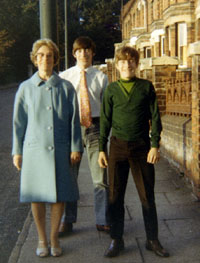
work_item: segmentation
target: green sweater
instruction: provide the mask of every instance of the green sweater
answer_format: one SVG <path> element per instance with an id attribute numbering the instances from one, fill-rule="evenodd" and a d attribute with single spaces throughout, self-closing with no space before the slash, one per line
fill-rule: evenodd
<path id="1" fill-rule="evenodd" d="M 124 90 L 123 92 L 123 86 L 119 84 L 119 80 L 108 85 L 104 92 L 102 105 L 101 109 L 100 124 L 100 132 L 99 151 L 105 151 L 108 138 L 111 129 L 112 127 L 112 135 L 120 139 L 127 141 L 135 141 L 141 138 L 148 142 L 151 140 L 151 147 L 159 147 L 160 135 L 162 128 L 159 111 L 157 103 L 155 91 L 153 86 L 151 82 L 147 80 L 141 79 L 135 77 L 133 80 L 133 87 L 128 95 Z M 150 131 L 150 123 L 151 125 L 151 134 Z"/>
<path id="2" fill-rule="evenodd" d="M 135 83 L 134 79 L 128 80 L 120 79 L 118 82 L 118 83 L 120 86 L 125 95 L 129 96 L 130 93 Z"/>

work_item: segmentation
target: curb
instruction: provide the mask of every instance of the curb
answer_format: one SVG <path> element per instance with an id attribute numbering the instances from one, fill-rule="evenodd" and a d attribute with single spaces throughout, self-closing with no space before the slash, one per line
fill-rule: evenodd
<path id="1" fill-rule="evenodd" d="M 29 211 L 26 219 L 22 230 L 19 236 L 15 246 L 12 251 L 8 261 L 8 263 L 17 263 L 18 260 L 21 252 L 21 249 L 24 244 L 28 234 L 30 226 L 33 220 L 32 218 L 31 209 Z"/>

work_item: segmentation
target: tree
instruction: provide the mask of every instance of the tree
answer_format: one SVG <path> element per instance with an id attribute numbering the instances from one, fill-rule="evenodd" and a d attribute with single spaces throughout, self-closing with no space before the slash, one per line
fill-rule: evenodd
<path id="1" fill-rule="evenodd" d="M 7 49 L 11 47 L 12 47 L 13 43 L 14 45 L 14 40 L 9 40 L 8 33 L 5 29 L 1 31 L 0 32 L 0 72 L 2 73 L 6 73 L 6 65 L 9 65 L 9 59 L 10 61 L 9 57 L 6 56 Z"/>
<path id="2" fill-rule="evenodd" d="M 33 42 L 40 37 L 39 18 L 39 0 L 1 0 L 0 17 L 0 74 L 1 84 L 4 82 L 21 81 L 27 77 L 28 73 L 28 64 L 31 64 L 29 56 Z M 119 23 L 119 19 L 121 7 L 121 1 L 117 0 L 68 0 L 68 37 L 69 41 L 68 46 L 68 53 L 71 54 L 73 41 L 79 36 L 86 35 L 93 39 L 97 46 L 95 61 L 99 63 L 104 63 L 105 59 L 114 56 L 114 43 L 121 41 L 121 33 Z M 59 48 L 61 52 L 62 62 L 64 61 L 64 0 L 57 0 L 59 13 L 58 14 Z M 70 66 L 74 63 L 72 55 L 70 57 Z M 61 63 L 60 69 L 64 68 L 64 63 Z"/>
<path id="3" fill-rule="evenodd" d="M 119 23 L 119 19 L 121 7 L 121 4 L 119 0 L 68 0 L 68 25 L 69 53 L 71 53 L 73 41 L 79 36 L 83 35 L 87 35 L 93 39 L 97 46 L 97 50 L 95 58 L 95 61 L 99 63 L 104 63 L 106 58 L 114 57 L 114 43 L 121 41 L 121 33 Z M 62 55 L 64 43 L 63 35 L 60 35 L 60 45 Z M 70 64 L 74 63 L 73 62 L 72 55 L 70 58 Z M 63 10 L 62 4 L 60 4 L 59 9 Z M 60 12 L 60 17 L 63 17 L 61 13 Z M 64 26 L 64 22 L 62 21 L 62 25 Z"/>
<path id="4" fill-rule="evenodd" d="M 0 64 L 0 73 L 1 83 L 6 82 L 17 81 L 22 80 L 27 77 L 28 68 L 27 65 L 30 64 L 29 53 L 31 49 L 33 43 L 39 36 L 39 7 L 38 1 L 32 0 L 1 0 L 0 18 L 1 32 L 0 41 L 1 39 Z"/>
<path id="5" fill-rule="evenodd" d="M 104 62 L 105 58 L 113 57 L 114 53 L 114 43 L 121 41 L 121 32 L 119 26 L 119 12 L 120 10 L 119 1 L 107 0 L 96 1 L 94 9 L 88 8 L 84 10 L 83 15 L 84 19 L 83 28 L 96 42 L 97 46 L 97 51 L 96 60 L 101 61 L 99 62 Z"/>

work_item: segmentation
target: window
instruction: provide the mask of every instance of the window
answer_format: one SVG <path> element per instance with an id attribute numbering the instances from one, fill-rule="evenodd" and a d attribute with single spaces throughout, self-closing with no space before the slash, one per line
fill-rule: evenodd
<path id="1" fill-rule="evenodd" d="M 133 14 L 132 16 L 132 20 L 133 30 L 135 27 L 135 14 Z"/>
<path id="2" fill-rule="evenodd" d="M 153 0 L 152 0 L 151 5 L 151 24 L 153 22 L 154 18 L 154 10 L 153 12 L 154 9 L 153 4 L 154 4 Z"/>
<path id="3" fill-rule="evenodd" d="M 200 39 L 200 19 L 198 19 L 197 22 L 197 33 L 196 31 L 197 37 L 197 41 L 199 41 Z"/>
<path id="4" fill-rule="evenodd" d="M 169 47 L 169 55 L 171 52 L 171 34 L 170 27 L 168 33 L 169 33 L 168 35 L 168 39 L 169 43 L 168 41 Z"/>
<path id="5" fill-rule="evenodd" d="M 144 57 L 146 58 L 150 58 L 151 56 L 151 47 L 144 47 Z"/>
<path id="6" fill-rule="evenodd" d="M 180 60 L 180 65 L 185 65 L 186 67 L 187 63 L 187 24 L 185 23 L 179 23 L 178 26 L 178 56 Z"/>
<path id="7" fill-rule="evenodd" d="M 165 36 L 161 36 L 161 56 L 165 55 Z"/>
<path id="8" fill-rule="evenodd" d="M 167 51 L 166 55 L 170 56 L 171 54 L 171 35 L 169 26 L 167 26 L 166 29 L 166 53 Z"/>

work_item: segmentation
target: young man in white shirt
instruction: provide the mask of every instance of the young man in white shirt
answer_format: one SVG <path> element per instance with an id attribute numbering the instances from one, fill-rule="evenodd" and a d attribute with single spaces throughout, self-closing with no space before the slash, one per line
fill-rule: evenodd
<path id="1" fill-rule="evenodd" d="M 106 218 L 106 214 L 108 199 L 108 190 L 106 169 L 100 168 L 98 164 L 99 144 L 99 126 L 100 108 L 103 90 L 108 86 L 108 78 L 104 73 L 92 66 L 92 62 L 96 47 L 93 41 L 88 37 L 83 36 L 76 39 L 73 45 L 73 55 L 77 61 L 76 65 L 60 73 L 60 77 L 70 81 L 73 85 L 77 93 L 79 104 L 79 111 L 80 109 L 80 83 L 81 71 L 85 70 L 86 74 L 87 85 L 91 109 L 92 125 L 88 128 L 82 125 L 82 139 L 87 152 L 89 166 L 94 187 L 94 202 L 96 221 L 96 227 L 98 231 L 102 231 L 109 232 L 109 226 Z M 59 230 L 60 236 L 67 233 L 72 232 L 73 224 L 76 220 L 77 216 L 77 202 L 72 203 L 66 203 L 65 210 Z M 71 167 L 73 173 L 77 180 L 79 170 L 80 162 L 79 163 Z"/>

